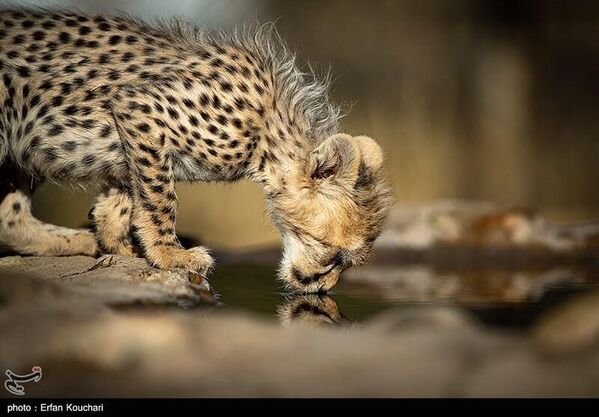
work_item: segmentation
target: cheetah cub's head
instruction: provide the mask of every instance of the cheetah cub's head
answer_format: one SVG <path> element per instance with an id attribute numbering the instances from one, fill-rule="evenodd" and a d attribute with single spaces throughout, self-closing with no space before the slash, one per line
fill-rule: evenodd
<path id="1" fill-rule="evenodd" d="M 383 158 L 382 150 L 374 140 L 365 136 L 354 137 L 346 134 L 336 134 L 325 140 L 305 157 L 289 167 L 282 169 L 277 190 L 271 194 L 271 205 L 274 219 L 282 234 L 284 250 L 279 276 L 289 287 L 304 292 L 326 292 L 335 285 L 342 271 L 351 266 L 365 263 L 374 242 L 380 233 L 388 213 L 391 201 L 390 191 L 384 179 L 382 170 Z"/>

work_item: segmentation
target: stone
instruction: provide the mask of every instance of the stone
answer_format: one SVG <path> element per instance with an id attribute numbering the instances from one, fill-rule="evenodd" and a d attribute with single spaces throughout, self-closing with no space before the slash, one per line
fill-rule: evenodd
<path id="1" fill-rule="evenodd" d="M 31 289 L 37 284 L 19 282 L 30 280 L 47 284 L 61 295 L 61 299 L 73 302 L 83 302 L 89 305 L 119 306 L 150 305 L 160 306 L 175 305 L 189 308 L 202 304 L 213 304 L 217 302 L 212 294 L 212 290 L 208 281 L 197 276 L 192 276 L 184 271 L 164 271 L 151 267 L 141 258 L 107 255 L 98 259 L 83 256 L 63 257 L 30 257 L 12 256 L 0 258 L 0 279 L 2 283 L 0 289 L 3 293 L 10 291 L 23 292 L 24 286 Z M 35 302 L 39 301 L 23 293 L 17 299 Z M 18 277 L 23 274 L 26 278 Z"/>
<path id="2" fill-rule="evenodd" d="M 517 249 L 547 256 L 557 253 L 562 254 L 565 258 L 575 256 L 597 256 L 599 252 L 599 223 L 579 224 L 559 224 L 553 223 L 531 210 L 503 207 L 480 201 L 442 200 L 423 204 L 399 204 L 392 209 L 388 226 L 374 245 L 380 250 L 400 249 L 422 251 L 439 247 L 492 248 L 499 250 Z"/>
<path id="3" fill-rule="evenodd" d="M 533 336 L 538 349 L 549 355 L 577 354 L 593 348 L 599 351 L 599 291 L 596 291 L 582 295 L 565 303 L 549 313 L 539 322 L 534 330 Z"/>

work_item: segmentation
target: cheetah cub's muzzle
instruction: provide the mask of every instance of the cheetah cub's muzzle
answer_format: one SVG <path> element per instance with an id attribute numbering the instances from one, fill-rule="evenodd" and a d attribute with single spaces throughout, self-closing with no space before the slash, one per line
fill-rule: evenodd
<path id="1" fill-rule="evenodd" d="M 269 193 L 275 221 L 282 234 L 284 250 L 279 276 L 291 289 L 312 293 L 328 291 L 336 284 L 342 271 L 352 266 L 359 265 L 367 260 L 373 244 L 381 231 L 391 204 L 390 190 L 383 176 L 383 154 L 378 144 L 369 137 L 338 134 L 326 139 L 307 155 L 280 175 L 276 189 Z"/>

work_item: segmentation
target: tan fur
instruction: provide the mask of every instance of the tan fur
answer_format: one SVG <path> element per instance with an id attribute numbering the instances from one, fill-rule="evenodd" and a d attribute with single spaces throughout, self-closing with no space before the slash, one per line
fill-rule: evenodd
<path id="1" fill-rule="evenodd" d="M 383 177 L 381 148 L 371 139 L 363 136 L 355 137 L 345 134 L 338 134 L 326 139 L 303 160 L 291 165 L 279 178 L 280 188 L 272 200 L 274 216 L 283 235 L 285 251 L 281 269 L 281 278 L 293 288 L 313 292 L 329 290 L 338 280 L 341 272 L 348 267 L 365 262 L 375 238 L 379 235 L 391 201 L 389 190 Z M 298 275 L 308 278 L 324 274 L 319 280 L 312 280 L 306 284 L 297 279 Z M 323 178 L 313 178 L 314 172 L 329 170 L 330 175 Z M 340 258 L 334 267 L 332 261 L 337 254 Z"/>
<path id="2" fill-rule="evenodd" d="M 93 256 L 98 252 L 98 247 L 92 234 L 84 230 L 75 230 L 51 225 L 40 221 L 32 216 L 30 197 L 21 191 L 17 190 L 4 197 L 0 204 L 0 246 L 6 247 L 15 252 L 28 255 L 44 255 L 51 256 L 74 255 L 89 255 Z"/>
<path id="3" fill-rule="evenodd" d="M 114 188 L 106 192 L 99 195 L 93 208 L 89 215 L 89 219 L 93 221 L 96 238 L 100 247 L 104 253 L 116 254 L 127 256 L 134 256 L 135 252 L 129 232 L 131 223 L 132 201 L 127 192 Z"/>

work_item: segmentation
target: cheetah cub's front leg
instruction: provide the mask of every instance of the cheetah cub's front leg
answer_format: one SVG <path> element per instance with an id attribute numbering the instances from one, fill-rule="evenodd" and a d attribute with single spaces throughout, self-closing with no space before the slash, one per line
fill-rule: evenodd
<path id="1" fill-rule="evenodd" d="M 131 233 L 136 237 L 145 257 L 151 265 L 164 269 L 181 268 L 204 275 L 211 269 L 214 263 L 206 248 L 198 247 L 187 249 L 183 248 L 176 235 L 175 225 L 176 221 L 177 199 L 175 190 L 172 160 L 165 142 L 165 134 L 144 122 L 143 115 L 137 118 L 135 113 L 125 109 L 118 110 L 118 104 L 113 107 L 115 122 L 125 150 L 130 172 L 132 197 L 133 201 Z"/>
<path id="2" fill-rule="evenodd" d="M 109 254 L 115 254 L 127 256 L 134 256 L 135 254 L 131 240 L 130 232 L 132 207 L 133 203 L 127 191 L 115 188 L 113 188 L 101 194 L 96 198 L 96 202 L 88 216 L 89 220 L 93 221 L 95 234 L 98 244 L 102 252 Z"/>

